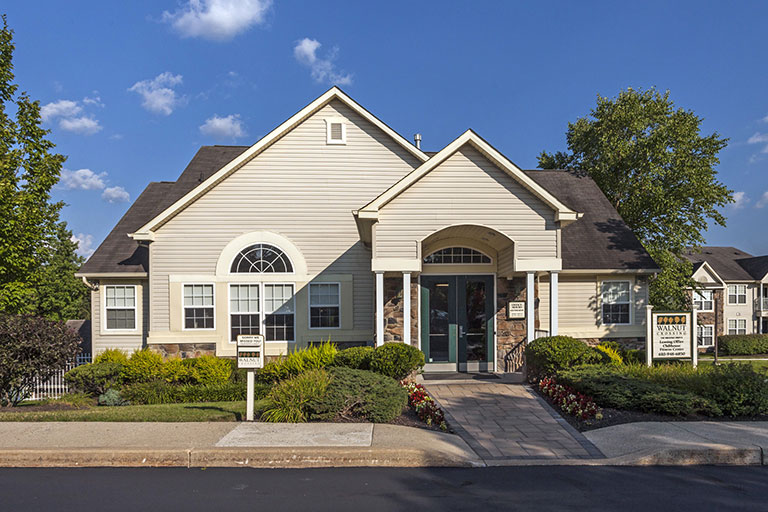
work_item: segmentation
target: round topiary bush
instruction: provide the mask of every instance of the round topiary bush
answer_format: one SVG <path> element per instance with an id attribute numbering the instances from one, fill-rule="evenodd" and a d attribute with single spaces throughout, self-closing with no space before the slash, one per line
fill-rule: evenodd
<path id="1" fill-rule="evenodd" d="M 365 370 L 369 370 L 374 351 L 374 347 L 364 346 L 359 347 L 353 347 L 342 350 L 337 353 L 334 359 L 333 366 Z"/>
<path id="2" fill-rule="evenodd" d="M 99 362 L 97 363 L 87 364 L 75 367 L 64 375 L 64 381 L 78 391 L 86 393 L 93 396 L 98 396 L 103 394 L 110 389 L 119 388 L 122 382 L 122 372 L 124 365 L 112 362 Z"/>
<path id="3" fill-rule="evenodd" d="M 228 381 L 232 372 L 232 367 L 228 361 L 211 355 L 205 355 L 192 359 L 191 368 L 191 375 L 193 380 L 200 384 L 221 384 Z"/>
<path id="4" fill-rule="evenodd" d="M 162 375 L 163 359 L 159 354 L 148 349 L 136 350 L 130 357 L 127 363 L 123 366 L 121 374 L 124 381 L 129 382 L 145 382 L 151 380 L 160 379 Z"/>
<path id="5" fill-rule="evenodd" d="M 540 338 L 533 341 L 526 346 L 525 353 L 528 380 L 535 383 L 542 377 L 553 375 L 559 370 L 582 364 L 599 363 L 602 359 L 602 355 L 581 341 L 567 336 L 554 336 Z"/>
<path id="6" fill-rule="evenodd" d="M 425 362 L 424 354 L 418 348 L 401 343 L 387 343 L 376 348 L 373 353 L 370 364 L 370 369 L 375 372 L 399 380 L 403 379 L 415 371 L 423 367 Z"/>
<path id="7" fill-rule="evenodd" d="M 395 379 L 374 372 L 341 367 L 331 367 L 327 371 L 331 379 L 323 396 L 312 400 L 309 405 L 309 416 L 311 420 L 329 421 L 334 420 L 361 420 L 376 423 L 389 423 L 400 415 L 407 404 L 408 393 Z"/>

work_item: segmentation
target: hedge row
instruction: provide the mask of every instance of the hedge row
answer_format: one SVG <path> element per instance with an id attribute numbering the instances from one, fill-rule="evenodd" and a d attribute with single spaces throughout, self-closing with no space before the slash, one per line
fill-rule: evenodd
<path id="1" fill-rule="evenodd" d="M 768 334 L 752 334 L 750 335 L 724 335 L 718 337 L 718 345 L 719 353 L 723 355 L 745 355 L 768 354 Z"/>

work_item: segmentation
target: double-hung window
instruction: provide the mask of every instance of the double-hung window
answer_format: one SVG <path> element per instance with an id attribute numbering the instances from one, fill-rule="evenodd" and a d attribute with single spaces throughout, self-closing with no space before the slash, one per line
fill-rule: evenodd
<path id="1" fill-rule="evenodd" d="M 710 312 L 714 310 L 713 303 L 713 290 L 700 290 L 694 291 L 693 304 L 695 309 L 701 312 Z"/>
<path id="2" fill-rule="evenodd" d="M 728 335 L 739 335 L 746 334 L 746 318 L 741 318 L 739 319 L 728 319 Z"/>
<path id="3" fill-rule="evenodd" d="M 740 284 L 733 284 L 728 286 L 728 304 L 730 305 L 747 304 L 747 289 L 746 285 Z"/>
<path id="4" fill-rule="evenodd" d="M 105 287 L 105 296 L 106 330 L 136 330 L 136 286 L 132 285 L 109 285 Z"/>
<path id="5" fill-rule="evenodd" d="M 710 347 L 714 345 L 714 325 L 697 325 L 697 338 L 699 347 Z"/>
<path id="6" fill-rule="evenodd" d="M 264 284 L 264 306 L 263 308 L 265 316 L 265 337 L 266 341 L 294 341 L 294 288 L 292 284 Z"/>
<path id="7" fill-rule="evenodd" d="M 184 330 L 201 329 L 214 329 L 215 316 L 214 291 L 214 284 L 184 284 L 183 289 L 184 317 Z"/>
<path id="8" fill-rule="evenodd" d="M 234 284 L 230 286 L 230 341 L 236 342 L 238 335 L 261 334 L 261 316 L 259 284 Z"/>
<path id="9" fill-rule="evenodd" d="M 630 312 L 631 294 L 629 281 L 603 281 L 601 288 L 602 320 L 602 324 L 630 324 Z"/>
<path id="10" fill-rule="evenodd" d="M 310 296 L 309 306 L 310 328 L 340 328 L 340 283 L 311 283 L 309 288 Z"/>

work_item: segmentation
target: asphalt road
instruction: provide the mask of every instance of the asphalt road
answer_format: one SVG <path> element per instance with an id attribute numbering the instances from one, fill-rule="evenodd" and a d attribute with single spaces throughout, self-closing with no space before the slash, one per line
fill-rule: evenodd
<path id="1" fill-rule="evenodd" d="M 263 511 L 267 510 L 330 511 L 352 510 L 359 512 L 422 510 L 512 510 L 553 511 L 557 510 L 646 511 L 768 510 L 768 467 L 658 467 L 638 468 L 616 467 L 558 467 L 554 466 L 469 469 L 318 469 L 296 470 L 212 469 L 0 469 L 0 511 L 164 511 Z"/>

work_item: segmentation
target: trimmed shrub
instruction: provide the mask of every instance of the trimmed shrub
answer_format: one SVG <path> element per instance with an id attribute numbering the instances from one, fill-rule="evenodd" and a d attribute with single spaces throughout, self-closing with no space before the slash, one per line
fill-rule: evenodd
<path id="1" fill-rule="evenodd" d="M 117 349 L 107 349 L 100 354 L 94 358 L 93 363 L 100 363 L 105 362 L 123 364 L 127 364 L 128 360 L 128 356 L 124 351 Z"/>
<path id="2" fill-rule="evenodd" d="M 645 350 L 639 349 L 628 349 L 623 352 L 623 357 L 625 364 L 639 365 L 647 363 L 646 362 Z"/>
<path id="3" fill-rule="evenodd" d="M 768 354 L 768 334 L 750 334 L 748 335 L 723 335 L 718 337 L 718 349 L 720 354 L 725 355 L 745 355 Z"/>
<path id="4" fill-rule="evenodd" d="M 379 374 L 368 371 L 341 367 L 335 367 L 328 370 L 331 380 L 326 393 L 312 401 L 310 405 L 310 418 L 314 420 L 362 420 L 377 423 L 385 423 L 390 422 L 400 415 L 407 404 L 408 392 L 395 379 Z"/>
<path id="5" fill-rule="evenodd" d="M 118 406 L 129 405 L 129 402 L 123 399 L 119 391 L 115 389 L 108 389 L 105 393 L 100 395 L 98 398 L 98 405 L 103 406 Z"/>
<path id="6" fill-rule="evenodd" d="M 192 379 L 192 370 L 191 365 L 187 364 L 183 359 L 177 357 L 166 359 L 166 361 L 162 364 L 160 375 L 165 382 L 177 384 L 189 383 Z"/>
<path id="7" fill-rule="evenodd" d="M 706 388 L 702 391 L 703 395 L 718 403 L 724 414 L 730 416 L 754 416 L 768 413 L 768 385 L 765 374 L 756 372 L 748 363 L 732 363 L 713 367 L 707 371 L 709 379 Z"/>
<path id="8" fill-rule="evenodd" d="M 715 402 L 693 392 L 681 390 L 656 382 L 622 374 L 624 367 L 597 365 L 586 365 L 575 368 L 562 370 L 557 373 L 558 380 L 580 392 L 592 397 L 597 404 L 603 407 L 679 416 L 698 414 L 713 416 L 721 415 L 722 411 Z"/>
<path id="9" fill-rule="evenodd" d="M 623 359 L 619 351 L 615 348 L 611 346 L 601 344 L 593 348 L 598 351 L 605 355 L 605 356 L 611 364 L 623 365 L 624 363 Z"/>
<path id="10" fill-rule="evenodd" d="M 594 350 L 583 342 L 574 338 L 566 336 L 541 337 L 528 344 L 525 349 L 525 354 L 528 377 L 529 381 L 534 382 L 541 378 L 553 375 L 560 370 L 583 364 L 598 363 L 603 359 L 602 353 Z"/>
<path id="11" fill-rule="evenodd" d="M 144 382 L 154 380 L 161 378 L 163 363 L 162 357 L 157 353 L 146 348 L 133 352 L 128 361 L 123 367 L 122 372 L 123 381 L 131 383 L 136 382 Z"/>
<path id="12" fill-rule="evenodd" d="M 226 360 L 210 355 L 204 355 L 197 358 L 189 359 L 191 377 L 196 383 L 203 384 L 220 384 L 229 381 L 232 371 L 231 364 Z"/>
<path id="13" fill-rule="evenodd" d="M 353 347 L 342 350 L 337 353 L 334 359 L 333 366 L 344 367 L 363 370 L 368 370 L 374 353 L 374 347 L 362 346 L 360 347 Z"/>
<path id="14" fill-rule="evenodd" d="M 415 371 L 423 367 L 425 363 L 424 353 L 416 347 L 402 343 L 386 343 L 374 350 L 370 363 L 370 370 L 392 378 L 399 380 L 403 379 Z"/>
<path id="15" fill-rule="evenodd" d="M 217 384 L 192 384 L 176 385 L 161 381 L 137 383 L 124 387 L 121 393 L 123 397 L 135 404 L 156 404 L 202 402 L 241 401 L 246 399 L 246 387 L 244 383 L 229 382 Z M 255 387 L 255 399 L 263 399 L 268 393 L 271 386 L 257 383 Z"/>
<path id="16" fill-rule="evenodd" d="M 274 361 L 265 364 L 263 368 L 257 371 L 256 378 L 261 382 L 276 382 L 294 376 L 298 375 L 308 370 L 321 369 L 328 367 L 332 364 L 338 351 L 335 345 L 329 342 L 324 342 L 317 345 L 307 347 L 290 353 L 286 356 Z"/>
<path id="17" fill-rule="evenodd" d="M 122 371 L 124 366 L 120 363 L 108 362 L 101 362 L 78 366 L 67 372 L 64 376 L 66 383 L 79 391 L 94 396 L 98 396 L 103 394 L 110 389 L 118 388 L 122 382 Z"/>
<path id="18" fill-rule="evenodd" d="M 332 378 L 324 369 L 313 369 L 282 381 L 275 385 L 268 396 L 268 404 L 261 414 L 261 420 L 269 422 L 306 422 L 309 418 L 311 404 L 323 398 L 327 391 Z"/>

